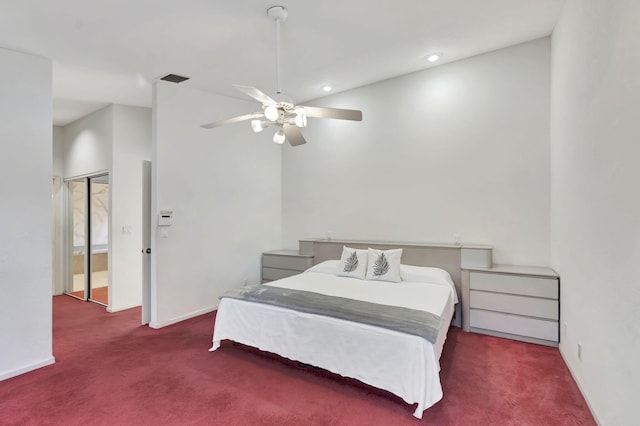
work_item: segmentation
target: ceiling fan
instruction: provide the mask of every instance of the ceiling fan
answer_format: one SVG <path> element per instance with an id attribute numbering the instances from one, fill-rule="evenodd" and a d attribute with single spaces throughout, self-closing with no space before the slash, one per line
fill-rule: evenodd
<path id="1" fill-rule="evenodd" d="M 272 6 L 267 11 L 267 15 L 276 21 L 276 80 L 277 90 L 275 95 L 269 96 L 255 87 L 239 85 L 232 85 L 238 90 L 261 103 L 262 111 L 248 114 L 206 124 L 200 126 L 208 129 L 217 127 L 222 125 L 251 120 L 251 126 L 254 132 L 259 132 L 273 125 L 277 129 L 272 140 L 278 144 L 283 144 L 287 139 L 292 146 L 303 145 L 306 141 L 299 129 L 307 126 L 307 117 L 340 119 L 345 120 L 362 121 L 362 112 L 358 110 L 316 107 L 296 105 L 291 98 L 281 93 L 279 72 L 280 62 L 280 24 L 286 20 L 288 13 L 284 6 Z"/>

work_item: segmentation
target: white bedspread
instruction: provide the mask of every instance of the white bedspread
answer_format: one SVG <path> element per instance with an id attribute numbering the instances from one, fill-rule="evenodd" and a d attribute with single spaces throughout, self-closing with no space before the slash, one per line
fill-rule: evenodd
<path id="1" fill-rule="evenodd" d="M 287 358 L 318 366 L 340 375 L 357 379 L 372 386 L 392 392 L 408 403 L 419 403 L 414 415 L 421 419 L 423 411 L 443 398 L 439 377 L 439 360 L 457 299 L 455 292 L 450 282 L 421 283 L 404 281 L 397 283 L 362 280 L 315 272 L 306 273 L 265 284 L 286 288 L 317 292 L 328 295 L 353 298 L 369 302 L 429 311 L 443 317 L 445 325 L 439 334 L 436 343 L 432 344 L 420 337 L 362 324 L 255 303 L 226 298 L 222 299 L 218 309 L 213 336 L 212 351 L 218 348 L 221 340 L 228 339 L 280 355 Z"/>

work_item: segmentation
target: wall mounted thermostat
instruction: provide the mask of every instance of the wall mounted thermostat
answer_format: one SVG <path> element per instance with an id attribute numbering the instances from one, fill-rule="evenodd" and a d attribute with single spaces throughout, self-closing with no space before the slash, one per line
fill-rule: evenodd
<path id="1" fill-rule="evenodd" d="M 158 221 L 158 226 L 171 226 L 172 224 L 172 216 L 173 212 L 171 211 L 160 211 Z"/>

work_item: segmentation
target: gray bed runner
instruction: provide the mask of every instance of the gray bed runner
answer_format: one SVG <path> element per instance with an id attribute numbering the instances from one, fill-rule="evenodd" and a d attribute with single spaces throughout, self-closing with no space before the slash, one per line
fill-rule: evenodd
<path id="1" fill-rule="evenodd" d="M 375 326 L 421 337 L 432 343 L 436 341 L 438 332 L 442 326 L 442 318 L 429 312 L 407 308 L 384 305 L 334 296 L 329 296 L 307 291 L 289 289 L 271 286 L 257 285 L 230 290 L 221 297 L 242 300 L 266 304 L 312 314 L 316 314 Z"/>

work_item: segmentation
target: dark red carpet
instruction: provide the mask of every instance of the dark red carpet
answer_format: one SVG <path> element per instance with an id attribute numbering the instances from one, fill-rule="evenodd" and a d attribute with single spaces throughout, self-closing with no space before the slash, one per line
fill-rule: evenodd
<path id="1" fill-rule="evenodd" d="M 441 374 L 445 398 L 426 412 L 422 421 L 411 416 L 414 408 L 391 394 L 311 367 L 304 368 L 291 361 L 226 341 L 218 351 L 209 354 L 214 314 L 208 314 L 159 330 L 140 325 L 140 309 L 108 314 L 103 307 L 64 296 L 56 296 L 53 303 L 54 345 L 55 364 L 21 376 L 0 382 L 0 425 L 387 425 L 595 425 L 583 399 L 556 349 L 452 330 L 444 349 Z"/>

